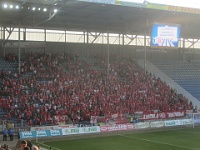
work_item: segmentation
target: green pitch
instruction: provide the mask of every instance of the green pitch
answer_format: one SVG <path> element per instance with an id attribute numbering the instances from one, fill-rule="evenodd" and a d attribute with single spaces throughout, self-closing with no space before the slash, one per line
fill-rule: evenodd
<path id="1" fill-rule="evenodd" d="M 200 128 L 183 128 L 181 129 L 177 129 L 160 131 L 142 132 L 133 132 L 128 134 L 126 133 L 120 133 L 116 135 L 100 137 L 95 137 L 76 139 L 71 140 L 71 139 L 63 141 L 45 142 L 44 144 L 52 147 L 53 150 L 133 150 L 187 150 L 200 150 Z"/>

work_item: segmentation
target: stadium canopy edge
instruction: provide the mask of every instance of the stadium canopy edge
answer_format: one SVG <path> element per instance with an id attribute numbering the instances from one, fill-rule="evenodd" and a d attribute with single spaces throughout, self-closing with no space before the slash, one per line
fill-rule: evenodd
<path id="1" fill-rule="evenodd" d="M 144 8 L 153 9 L 163 10 L 170 11 L 186 13 L 200 14 L 200 9 L 196 8 L 185 7 L 169 5 L 159 4 L 154 3 L 150 3 L 146 1 L 145 1 L 142 3 L 129 2 L 122 0 L 79 0 L 77 1 L 88 2 L 94 3 L 107 4 L 116 5 L 132 7 Z"/>

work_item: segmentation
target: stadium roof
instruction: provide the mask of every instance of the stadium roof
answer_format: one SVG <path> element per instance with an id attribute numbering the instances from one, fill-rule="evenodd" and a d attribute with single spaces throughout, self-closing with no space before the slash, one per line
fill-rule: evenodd
<path id="1" fill-rule="evenodd" d="M 101 32 L 120 33 L 140 35 L 150 34 L 151 28 L 153 23 L 180 24 L 181 28 L 181 38 L 189 38 L 200 39 L 200 29 L 199 31 L 200 23 L 200 9 L 189 9 L 178 7 L 170 7 L 171 11 L 164 5 L 145 4 L 131 3 L 132 4 L 123 3 L 118 0 L 117 1 L 113 0 L 68 0 L 18 0 L 12 1 L 4 0 L 0 0 L 0 26 L 7 26 L 18 27 L 19 23 L 21 27 L 32 28 L 43 28 L 48 29 L 67 30 L 80 31 Z M 18 5 L 24 9 L 13 9 L 9 8 L 9 4 L 13 4 Z M 47 8 L 46 12 L 42 11 L 32 10 L 33 6 L 37 9 L 41 8 Z M 5 1 L 8 5 L 8 9 L 3 8 Z M 53 12 L 53 9 L 58 9 L 58 12 Z"/>

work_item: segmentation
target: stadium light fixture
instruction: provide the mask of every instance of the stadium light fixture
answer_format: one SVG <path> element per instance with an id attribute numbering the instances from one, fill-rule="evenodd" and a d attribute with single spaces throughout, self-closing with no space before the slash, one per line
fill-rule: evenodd
<path id="1" fill-rule="evenodd" d="M 52 10 L 55 12 L 53 13 L 57 13 L 58 10 L 56 9 Z"/>
<path id="2" fill-rule="evenodd" d="M 38 10 L 39 11 L 42 9 L 39 7 Z"/>
<path id="3" fill-rule="evenodd" d="M 6 8 L 9 6 L 6 4 L 4 4 L 3 7 Z"/>
<path id="4" fill-rule="evenodd" d="M 34 7 L 32 9 L 34 12 L 36 8 Z"/>
<path id="5" fill-rule="evenodd" d="M 14 8 L 19 9 L 19 5 L 15 5 L 17 6 Z"/>
<path id="6" fill-rule="evenodd" d="M 12 3 L 10 6 L 11 10 L 13 7 Z"/>
<path id="7" fill-rule="evenodd" d="M 47 8 L 44 8 L 43 11 L 46 12 L 47 10 Z"/>

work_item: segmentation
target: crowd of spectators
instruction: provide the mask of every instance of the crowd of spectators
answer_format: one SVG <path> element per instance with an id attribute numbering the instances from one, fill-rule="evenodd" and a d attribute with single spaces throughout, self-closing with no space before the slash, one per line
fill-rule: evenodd
<path id="1" fill-rule="evenodd" d="M 144 70 L 139 67 L 132 59 L 126 58 L 110 57 L 109 74 L 106 74 L 106 63 L 104 57 L 95 57 L 96 63 L 92 64 L 86 62 L 78 58 L 78 56 L 51 54 L 40 54 L 31 53 L 26 60 L 21 63 L 21 74 L 15 73 L 10 77 L 5 71 L 1 71 L 2 88 L 0 92 L 0 110 L 6 112 L 5 120 L 20 119 L 27 120 L 30 125 L 57 124 L 59 119 L 65 121 L 71 120 L 74 122 L 89 120 L 91 116 L 104 116 L 107 118 L 114 114 L 133 114 L 138 111 L 148 112 L 152 112 L 156 111 L 161 112 L 165 112 L 192 109 L 193 107 L 183 95 L 177 94 L 175 90 L 170 87 L 164 82 L 150 73 L 145 74 Z"/>
<path id="2" fill-rule="evenodd" d="M 5 60 L 11 62 L 16 62 L 17 60 L 17 56 L 13 53 L 9 53 L 5 55 Z"/>
<path id="3" fill-rule="evenodd" d="M 0 146 L 0 150 L 11 150 L 7 144 L 4 144 Z"/>
<path id="4" fill-rule="evenodd" d="M 40 149 L 39 145 L 34 145 L 31 140 L 19 140 L 15 147 L 15 150 L 19 149 L 22 150 L 40 150 Z"/>

